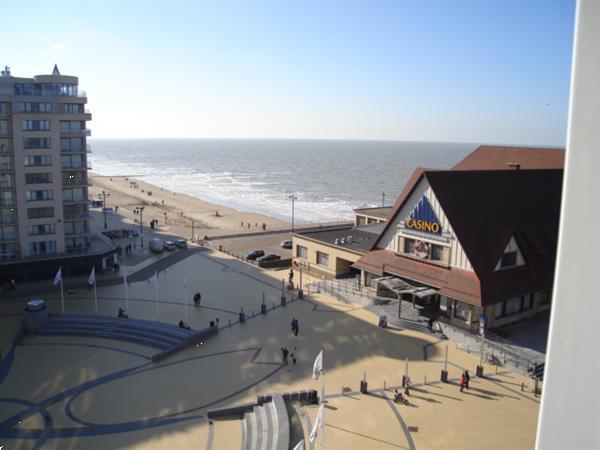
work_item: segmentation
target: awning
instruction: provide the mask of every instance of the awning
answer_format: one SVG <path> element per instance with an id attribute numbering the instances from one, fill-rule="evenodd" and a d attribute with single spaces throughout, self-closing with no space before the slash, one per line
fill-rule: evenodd
<path id="1" fill-rule="evenodd" d="M 377 279 L 377 282 L 382 285 L 389 290 L 397 294 L 411 294 L 421 298 L 437 293 L 437 289 L 426 287 L 419 286 L 415 286 L 399 278 L 385 277 L 386 278 Z"/>

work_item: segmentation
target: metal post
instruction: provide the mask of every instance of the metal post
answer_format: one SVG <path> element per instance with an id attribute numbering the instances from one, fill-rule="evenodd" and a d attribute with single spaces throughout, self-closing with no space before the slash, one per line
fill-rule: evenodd
<path id="1" fill-rule="evenodd" d="M 383 208 L 385 203 L 385 192 L 382 192 L 382 203 L 381 207 Z"/>
<path id="2" fill-rule="evenodd" d="M 192 234 L 191 239 L 193 243 L 194 240 L 194 221 L 192 218 L 191 222 L 192 228 Z"/>
<path id="3" fill-rule="evenodd" d="M 298 198 L 293 195 L 289 195 L 289 197 L 287 198 L 291 199 L 292 211 L 292 219 L 291 230 L 293 233 L 294 229 L 294 215 L 295 203 L 294 203 L 296 199 Z"/>
<path id="4" fill-rule="evenodd" d="M 141 206 L 143 207 L 138 207 L 138 209 L 140 216 L 140 246 L 143 250 L 144 246 L 143 237 L 143 211 L 145 207 Z"/>

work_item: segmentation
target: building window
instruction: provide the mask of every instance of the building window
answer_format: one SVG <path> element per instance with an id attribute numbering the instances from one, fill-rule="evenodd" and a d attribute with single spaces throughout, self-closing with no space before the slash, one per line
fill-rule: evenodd
<path id="1" fill-rule="evenodd" d="M 11 131 L 10 121 L 6 120 L 0 120 L 0 136 L 6 136 L 10 135 Z"/>
<path id="2" fill-rule="evenodd" d="M 6 102 L 0 102 L 0 117 L 5 117 L 10 115 L 11 114 L 10 103 Z"/>
<path id="3" fill-rule="evenodd" d="M 414 239 L 405 238 L 404 241 L 404 246 L 403 253 L 409 254 L 413 254 L 414 253 L 415 241 Z"/>
<path id="4" fill-rule="evenodd" d="M 328 254 L 323 252 L 317 251 L 316 258 L 316 263 L 321 266 L 328 267 L 329 265 L 329 256 Z"/>
<path id="5" fill-rule="evenodd" d="M 85 130 L 85 122 L 81 121 L 60 121 L 60 131 L 64 133 L 76 133 L 81 132 L 84 128 Z"/>
<path id="6" fill-rule="evenodd" d="M 444 257 L 444 249 L 442 246 L 433 244 L 431 246 L 431 260 L 438 261 L 442 261 Z"/>
<path id="7" fill-rule="evenodd" d="M 48 102 L 19 102 L 18 105 L 18 111 L 21 113 L 48 113 L 52 112 L 52 103 Z"/>
<path id="8" fill-rule="evenodd" d="M 52 166 L 52 155 L 33 155 L 31 156 L 24 156 L 24 167 L 31 167 Z"/>
<path id="9" fill-rule="evenodd" d="M 516 298 L 511 298 L 505 301 L 505 315 L 510 315 L 515 314 L 521 311 L 522 305 L 522 297 L 514 297 Z"/>
<path id="10" fill-rule="evenodd" d="M 51 146 L 51 142 L 50 138 L 24 138 L 23 141 L 23 147 L 26 149 L 49 149 Z"/>
<path id="11" fill-rule="evenodd" d="M 30 255 L 35 256 L 39 256 L 48 255 L 56 253 L 56 241 L 42 241 L 40 242 L 34 242 L 29 244 Z"/>
<path id="12" fill-rule="evenodd" d="M 523 295 L 522 307 L 523 312 L 532 308 L 532 304 L 533 294 L 528 294 L 524 296 Z"/>
<path id="13" fill-rule="evenodd" d="M 39 83 L 41 84 L 36 84 L 34 89 L 35 95 L 48 96 L 77 96 L 78 92 L 77 85 L 64 83 Z M 30 94 L 15 94 L 18 95 L 32 95 Z"/>
<path id="14" fill-rule="evenodd" d="M 306 247 L 298 245 L 296 247 L 296 255 L 298 258 L 307 259 L 308 259 L 308 251 L 307 247 Z"/>
<path id="15" fill-rule="evenodd" d="M 82 151 L 84 148 L 84 138 L 60 138 L 61 152 L 73 152 Z"/>
<path id="16" fill-rule="evenodd" d="M 22 123 L 22 131 L 50 131 L 50 120 L 23 120 Z"/>
<path id="17" fill-rule="evenodd" d="M 497 319 L 503 316 L 504 316 L 504 302 L 498 302 L 500 303 L 496 303 L 494 307 L 494 318 Z"/>
<path id="18" fill-rule="evenodd" d="M 17 240 L 17 227 L 13 226 L 4 226 L 0 227 L 0 241 Z"/>
<path id="19" fill-rule="evenodd" d="M 61 158 L 61 167 L 65 169 L 79 169 L 85 167 L 84 162 L 83 155 L 62 155 Z"/>
<path id="20" fill-rule="evenodd" d="M 40 224 L 38 225 L 31 225 L 29 228 L 29 235 L 33 236 L 38 235 L 43 235 L 54 234 L 55 232 L 55 225 L 53 224 Z"/>
<path id="21" fill-rule="evenodd" d="M 26 173 L 25 176 L 25 183 L 28 184 L 41 184 L 52 183 L 52 173 Z"/>
<path id="22" fill-rule="evenodd" d="M 18 254 L 18 243 L 6 243 L 4 244 L 0 243 L 0 260 L 6 261 L 11 260 L 16 258 Z"/>
<path id="23" fill-rule="evenodd" d="M 39 208 L 28 208 L 27 213 L 28 218 L 30 219 L 45 218 L 49 218 L 54 217 L 54 208 L 52 207 L 43 207 Z"/>
<path id="24" fill-rule="evenodd" d="M 64 103 L 60 105 L 61 107 L 61 112 L 65 114 L 75 114 L 84 113 L 84 106 L 83 104 L 75 103 Z"/>
<path id="25" fill-rule="evenodd" d="M 51 190 L 28 190 L 30 191 L 26 191 L 26 201 L 42 201 L 53 200 L 53 191 Z"/>
<path id="26" fill-rule="evenodd" d="M 11 224 L 16 223 L 17 216 L 17 212 L 15 208 L 0 208 L 0 224 Z"/>
<path id="27" fill-rule="evenodd" d="M 13 176 L 12 174 L 0 174 L 0 188 L 4 189 L 9 188 L 9 189 L 14 187 L 14 183 Z"/>
<path id="28" fill-rule="evenodd" d="M 550 301 L 550 295 L 549 291 L 544 291 L 539 293 L 539 304 L 542 305 L 548 304 Z"/>
<path id="29" fill-rule="evenodd" d="M 14 85 L 15 89 L 15 95 L 19 96 L 28 95 L 33 95 L 33 84 L 25 83 L 17 83 Z"/>
<path id="30" fill-rule="evenodd" d="M 7 155 L 0 155 L 0 169 L 3 170 L 7 171 L 11 171 L 13 170 L 13 166 L 11 157 Z"/>
<path id="31" fill-rule="evenodd" d="M 517 253 L 516 251 L 512 251 L 503 254 L 501 260 L 500 268 L 506 268 L 515 267 L 517 264 Z"/>
<path id="32" fill-rule="evenodd" d="M 11 145 L 11 140 L 7 139 L 0 139 L 0 154 L 5 154 L 10 153 L 12 152 Z"/>
<path id="33" fill-rule="evenodd" d="M 65 202 L 82 201 L 86 200 L 86 198 L 85 193 L 83 188 L 75 188 L 71 189 L 64 189 L 63 192 L 63 201 Z"/>
<path id="34" fill-rule="evenodd" d="M 470 309 L 470 305 L 467 304 L 463 302 L 457 301 L 454 310 L 454 317 L 457 318 L 467 321 Z"/>
<path id="35" fill-rule="evenodd" d="M 3 207 L 10 206 L 14 206 L 15 202 L 15 200 L 13 191 L 4 191 L 0 192 L 0 206 L 5 206 Z"/>
<path id="36" fill-rule="evenodd" d="M 76 221 L 74 222 L 66 222 L 64 225 L 64 229 L 65 235 L 84 234 L 88 232 L 87 221 Z"/>

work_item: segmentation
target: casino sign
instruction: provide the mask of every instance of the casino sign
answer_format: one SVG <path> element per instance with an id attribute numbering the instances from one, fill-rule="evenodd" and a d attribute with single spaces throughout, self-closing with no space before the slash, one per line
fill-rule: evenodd
<path id="1" fill-rule="evenodd" d="M 434 234 L 441 234 L 442 228 L 440 223 L 432 207 L 427 198 L 423 196 L 410 215 L 404 222 L 404 226 L 407 228 L 423 232 Z"/>

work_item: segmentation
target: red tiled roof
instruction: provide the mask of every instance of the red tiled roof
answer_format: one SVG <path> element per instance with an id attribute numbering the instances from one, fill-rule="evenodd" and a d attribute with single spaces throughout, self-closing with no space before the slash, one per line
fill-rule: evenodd
<path id="1" fill-rule="evenodd" d="M 452 170 L 505 170 L 513 168 L 509 164 L 518 164 L 521 169 L 560 169 L 564 168 L 564 160 L 565 154 L 564 149 L 558 148 L 528 147 L 494 146 L 486 145 L 482 145 L 468 155 L 461 161 L 452 168 Z"/>

